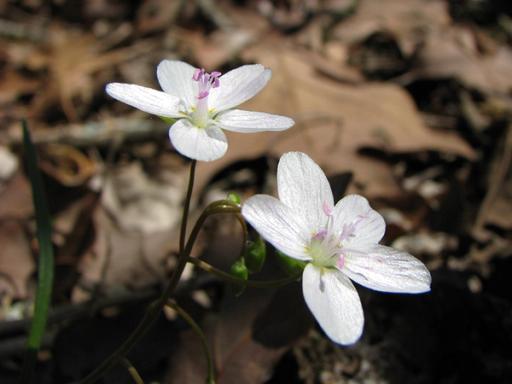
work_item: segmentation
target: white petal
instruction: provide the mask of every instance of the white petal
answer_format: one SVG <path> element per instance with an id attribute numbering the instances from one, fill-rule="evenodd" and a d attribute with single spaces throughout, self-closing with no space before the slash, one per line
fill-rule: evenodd
<path id="1" fill-rule="evenodd" d="M 354 281 L 364 286 L 378 291 L 400 293 L 420 293 L 430 291 L 431 277 L 430 273 L 424 264 L 408 253 L 399 251 L 389 247 L 376 245 L 366 250 L 365 253 L 352 252 L 347 253 L 342 271 Z"/>
<path id="2" fill-rule="evenodd" d="M 328 207 L 332 209 L 334 204 L 333 201 L 332 191 L 325 175 L 318 165 L 309 157 L 305 154 L 300 152 L 290 152 L 283 155 L 279 162 L 277 173 L 278 190 L 279 198 L 283 203 L 294 210 L 307 223 L 311 236 L 323 228 L 327 220 L 327 216 L 324 210 L 324 206 Z"/>
<path id="3" fill-rule="evenodd" d="M 305 223 L 298 217 L 294 213 L 291 209 L 274 197 L 266 195 L 256 195 L 249 198 L 242 206 L 242 214 L 247 221 L 259 232 L 261 236 L 279 250 L 289 256 L 301 260 L 310 260 L 310 258 L 306 253 L 306 242 L 309 238 Z"/>
<path id="4" fill-rule="evenodd" d="M 197 83 L 192 78 L 196 69 L 189 64 L 181 61 L 164 60 L 159 63 L 157 70 L 157 77 L 160 85 L 165 92 L 175 96 L 183 100 L 188 108 L 195 106 L 197 93 Z"/>
<path id="5" fill-rule="evenodd" d="M 345 238 L 343 243 L 350 247 L 356 247 L 360 248 L 377 244 L 382 238 L 385 232 L 385 222 L 382 216 L 376 211 L 371 208 L 367 199 L 359 195 L 347 195 L 337 203 L 334 209 L 334 228 L 342 234 L 344 226 L 346 231 L 351 233 L 346 240 Z M 352 225 L 353 232 L 348 226 Z"/>
<path id="6" fill-rule="evenodd" d="M 309 263 L 304 270 L 302 281 L 304 298 L 309 308 L 324 331 L 330 339 L 337 343 L 345 345 L 355 343 L 360 337 L 363 331 L 364 317 L 360 299 L 358 293 L 349 279 L 340 272 L 336 270 L 320 269 Z"/>
<path id="7" fill-rule="evenodd" d="M 132 84 L 118 83 L 111 83 L 106 85 L 106 92 L 112 97 L 131 106 L 148 113 L 166 117 L 179 117 L 179 99 L 164 92 L 158 91 L 153 89 Z"/>
<path id="8" fill-rule="evenodd" d="M 214 109 L 218 112 L 233 108 L 255 96 L 267 83 L 271 76 L 271 71 L 258 64 L 252 65 L 245 65 L 228 72 L 219 78 L 220 84 L 218 88 L 213 88 L 210 90 L 209 103 L 210 108 Z"/>
<path id="9" fill-rule="evenodd" d="M 222 157 L 225 153 L 228 147 L 227 140 L 222 130 L 216 127 L 203 128 L 199 128 L 195 126 L 189 121 L 185 119 L 180 119 L 170 128 L 169 135 L 170 139 L 176 150 L 183 155 L 192 159 L 203 161 L 212 161 Z"/>
<path id="10" fill-rule="evenodd" d="M 214 119 L 221 128 L 232 131 L 245 133 L 265 131 L 279 131 L 287 129 L 294 125 L 294 121 L 290 118 L 284 116 L 265 113 L 241 110 L 235 109 L 237 110 L 230 110 L 222 113 Z"/>

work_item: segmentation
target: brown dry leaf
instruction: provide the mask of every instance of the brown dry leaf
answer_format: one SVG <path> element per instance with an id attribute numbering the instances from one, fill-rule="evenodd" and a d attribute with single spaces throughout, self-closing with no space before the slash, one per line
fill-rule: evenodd
<path id="1" fill-rule="evenodd" d="M 512 197 L 509 192 L 508 196 L 504 194 L 497 197 L 497 198 L 489 208 L 489 210 L 486 215 L 486 224 L 490 224 L 498 227 L 504 230 L 508 231 L 512 231 L 512 211 Z M 505 211 L 508 214 L 504 214 Z"/>
<path id="2" fill-rule="evenodd" d="M 59 27 L 53 31 L 51 48 L 47 49 L 49 53 L 44 52 L 41 59 L 48 67 L 51 74 L 48 87 L 35 104 L 36 113 L 43 113 L 56 97 L 69 121 L 77 121 L 80 114 L 79 107 L 75 104 L 77 96 L 81 101 L 83 105 L 88 105 L 94 95 L 95 88 L 98 84 L 92 76 L 103 69 L 108 68 L 125 61 L 141 55 L 150 53 L 154 48 L 154 42 L 140 40 L 132 46 L 103 53 L 108 47 L 104 41 L 98 39 L 93 35 L 70 30 L 63 32 Z"/>
<path id="3" fill-rule="evenodd" d="M 199 180 L 204 185 L 206 178 L 236 160 L 253 158 L 266 154 L 278 156 L 287 151 L 302 151 L 308 153 L 329 174 L 353 171 L 357 189 L 370 197 L 396 197 L 400 195 L 400 189 L 395 180 L 391 169 L 386 164 L 358 154 L 360 148 L 373 148 L 392 153 L 402 153 L 432 150 L 461 156 L 471 159 L 475 156 L 473 150 L 455 134 L 431 130 L 424 125 L 409 95 L 400 87 L 392 84 L 376 83 L 355 86 L 335 82 L 320 76 L 302 56 L 283 49 L 279 51 L 265 45 L 253 50 L 250 57 L 272 69 L 273 77 L 264 91 L 248 103 L 244 108 L 288 115 L 295 119 L 296 126 L 285 132 L 253 134 L 229 134 L 230 147 L 226 155 L 216 162 L 200 163 L 198 167 Z"/>
<path id="4" fill-rule="evenodd" d="M 426 39 L 425 44 L 419 54 L 417 67 L 412 73 L 404 76 L 413 78 L 420 77 L 454 77 L 466 85 L 485 92 L 507 94 L 512 90 L 512 79 L 510 75 L 510 69 L 512 61 L 512 51 L 508 47 L 502 46 L 492 53 L 483 56 L 479 51 L 475 35 L 469 28 L 452 26 L 448 28 L 431 31 Z"/>
<path id="5" fill-rule="evenodd" d="M 440 0 L 410 0 L 406 1 L 400 0 L 360 0 L 354 15 L 338 24 L 332 31 L 332 38 L 350 44 L 363 40 L 375 32 L 383 31 L 390 32 L 396 37 L 402 51 L 405 55 L 410 55 L 423 40 L 425 33 L 430 30 L 449 25 L 451 21 L 448 10 L 448 2 Z"/>
<path id="6" fill-rule="evenodd" d="M 184 29 L 176 29 L 172 31 L 173 38 L 177 39 L 183 47 L 183 54 L 189 55 L 191 49 L 192 55 L 199 65 L 210 70 L 219 69 L 228 62 L 237 58 L 241 51 L 251 44 L 264 38 L 270 27 L 267 21 L 250 8 L 233 6 L 226 3 L 223 5 L 225 9 L 219 8 L 219 11 L 229 16 L 230 21 L 233 25 L 228 28 L 220 28 L 205 36 L 204 31 Z"/>
<path id="7" fill-rule="evenodd" d="M 8 104 L 16 102 L 20 96 L 33 93 L 39 87 L 39 80 L 31 79 L 25 76 L 21 76 L 17 71 L 5 70 L 0 78 L 0 106 L 4 106 Z"/>
<path id="8" fill-rule="evenodd" d="M 96 235 L 92 248 L 85 254 L 80 266 L 84 285 L 102 284 L 106 287 L 124 286 L 133 287 L 145 286 L 162 278 L 166 271 L 166 261 L 171 251 L 176 250 L 178 228 L 180 219 L 186 179 L 185 175 L 186 167 L 163 170 L 160 174 L 152 176 L 146 174 L 139 163 L 133 163 L 122 166 L 118 166 L 114 172 L 108 173 L 105 177 L 101 200 L 102 204 L 93 214 L 93 223 Z"/>
<path id="9" fill-rule="evenodd" d="M 239 29 L 240 30 L 225 31 L 219 30 L 206 37 L 199 31 L 182 30 L 178 35 L 179 39 L 186 45 L 188 49 L 192 48 L 194 56 L 200 66 L 212 70 L 220 68 L 228 62 L 232 60 L 248 45 L 257 39 L 256 34 L 249 30 Z"/>
<path id="10" fill-rule="evenodd" d="M 170 242 L 175 231 L 163 231 L 146 234 L 136 231 L 121 230 L 102 208 L 97 208 L 93 216 L 93 223 L 96 233 L 93 246 L 88 250 L 79 264 L 79 269 L 81 273 L 81 285 L 88 287 L 99 285 L 106 289 L 111 289 L 115 287 L 127 287 L 134 288 L 146 286 L 162 279 L 165 274 L 165 260 L 170 248 Z M 76 301 L 81 295 L 80 289 L 75 289 L 74 298 Z"/>
<path id="11" fill-rule="evenodd" d="M 83 185 L 90 178 L 96 173 L 96 165 L 85 155 L 77 149 L 71 146 L 63 144 L 49 144 L 45 149 L 40 161 L 40 166 L 42 170 L 56 179 L 63 185 L 70 187 Z"/>
<path id="12" fill-rule="evenodd" d="M 184 5 L 184 1 L 182 0 L 171 1 L 171 2 L 164 0 L 146 0 L 141 5 L 137 12 L 137 31 L 144 34 L 161 30 L 164 30 L 174 23 L 178 17 Z"/>
<path id="13" fill-rule="evenodd" d="M 21 224 L 15 221 L 0 221 L 0 242 L 2 245 L 0 249 L 0 296 L 7 296 L 12 298 L 21 299 L 27 297 L 27 287 L 29 279 L 34 271 L 35 267 L 31 252 L 29 241 L 26 236 Z"/>
<path id="14" fill-rule="evenodd" d="M 207 316 L 203 329 L 210 343 L 210 347 L 217 373 L 216 384 L 257 384 L 265 382 L 271 376 L 274 365 L 292 343 L 307 332 L 310 326 L 310 317 L 304 304 L 299 284 L 293 284 L 276 291 L 247 289 L 239 298 L 228 294 L 219 312 Z M 192 384 L 205 383 L 206 369 L 205 359 L 197 335 L 190 331 L 182 333 L 182 345 L 172 357 L 170 370 L 165 383 L 182 382 Z"/>
<path id="15" fill-rule="evenodd" d="M 17 219 L 27 219 L 32 215 L 33 211 L 32 198 L 30 185 L 25 177 L 18 171 L 5 185 L 3 185 L 0 194 L 0 218 L 4 219 L 8 218 Z"/>

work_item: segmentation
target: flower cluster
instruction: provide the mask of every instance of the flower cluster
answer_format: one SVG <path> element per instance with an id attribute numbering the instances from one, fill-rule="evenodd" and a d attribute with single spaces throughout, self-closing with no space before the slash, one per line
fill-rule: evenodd
<path id="1" fill-rule="evenodd" d="M 327 178 L 317 164 L 303 153 L 291 152 L 281 156 L 277 173 L 279 199 L 264 195 L 253 196 L 243 204 L 242 215 L 262 236 L 276 248 L 290 257 L 307 262 L 302 278 L 303 295 L 308 306 L 322 328 L 333 341 L 342 344 L 351 344 L 358 340 L 362 332 L 364 321 L 363 311 L 358 294 L 351 281 L 378 291 L 404 293 L 422 293 L 430 290 L 431 276 L 425 265 L 409 254 L 378 244 L 384 235 L 385 224 L 381 215 L 371 208 L 367 200 L 359 195 L 348 195 L 335 204 Z M 223 75 L 216 71 L 209 73 L 183 62 L 164 60 L 157 67 L 157 77 L 163 92 L 132 84 L 112 83 L 107 85 L 106 91 L 111 96 L 143 111 L 163 117 L 176 119 L 169 131 L 170 140 L 178 152 L 194 160 L 212 161 L 224 155 L 228 145 L 223 129 L 238 132 L 277 131 L 289 128 L 295 123 L 290 118 L 266 113 L 232 109 L 253 97 L 266 85 L 271 76 L 271 71 L 258 64 L 242 66 Z"/>

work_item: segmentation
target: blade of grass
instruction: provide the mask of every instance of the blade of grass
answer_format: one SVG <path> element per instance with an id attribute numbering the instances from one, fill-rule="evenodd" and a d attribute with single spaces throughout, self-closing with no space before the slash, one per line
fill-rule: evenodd
<path id="1" fill-rule="evenodd" d="M 51 242 L 51 221 L 45 193 L 43 187 L 42 178 L 38 166 L 38 160 L 36 150 L 31 138 L 27 122 L 23 119 L 22 123 L 23 133 L 23 142 L 25 158 L 28 176 L 31 184 L 37 229 L 37 236 L 39 247 L 38 270 L 38 279 L 35 300 L 34 312 L 27 342 L 27 349 L 20 381 L 23 384 L 31 382 L 34 374 L 37 353 L 41 346 L 46 325 L 53 283 L 54 267 L 54 261 L 53 250 Z"/>

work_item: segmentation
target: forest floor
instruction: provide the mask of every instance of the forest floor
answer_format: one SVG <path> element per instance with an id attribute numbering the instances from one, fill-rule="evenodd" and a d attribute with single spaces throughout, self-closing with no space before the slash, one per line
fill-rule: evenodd
<path id="1" fill-rule="evenodd" d="M 228 133 L 229 152 L 218 161 L 198 164 L 192 214 L 195 218 L 206 204 L 234 190 L 244 200 L 255 193 L 275 194 L 275 168 L 280 155 L 288 151 L 305 151 L 326 171 L 338 201 L 344 193 L 364 194 L 388 222 L 384 243 L 409 252 L 423 261 L 433 273 L 432 291 L 424 295 L 389 295 L 357 287 L 362 299 L 366 322 L 363 338 L 352 347 L 338 347 L 323 335 L 303 303 L 300 282 L 273 291 L 249 289 L 238 296 L 229 285 L 191 268 L 178 288 L 178 300 L 204 328 L 212 346 L 219 384 L 278 383 L 408 383 L 511 383 L 512 379 L 512 9 L 506 0 L 227 0 L 163 1 L 0 0 L 0 331 L 0 382 L 17 383 L 35 289 L 38 254 L 30 185 L 23 161 L 20 120 L 27 119 L 37 148 L 52 216 L 56 271 L 49 325 L 38 360 L 37 383 L 71 383 L 91 372 L 129 334 L 175 267 L 180 219 L 190 161 L 177 154 L 168 141 L 168 124 L 107 97 L 105 84 L 116 81 L 158 88 L 155 67 L 162 59 L 176 59 L 223 73 L 242 64 L 260 63 L 273 70 L 269 85 L 243 108 L 291 116 L 297 124 L 285 132 L 246 134 Z M 169 310 L 128 356 L 147 383 L 203 383 L 206 375 L 200 342 L 187 325 Z M 223 217 L 210 220 L 193 253 L 226 270 L 237 258 L 242 238 L 236 221 Z M 103 383 L 131 383 L 124 367 L 117 367 L 105 376 Z M 269 249 L 269 261 L 257 278 L 279 275 Z"/>

